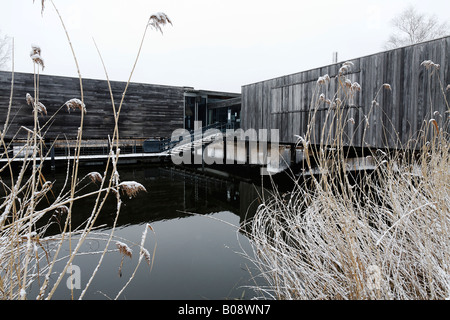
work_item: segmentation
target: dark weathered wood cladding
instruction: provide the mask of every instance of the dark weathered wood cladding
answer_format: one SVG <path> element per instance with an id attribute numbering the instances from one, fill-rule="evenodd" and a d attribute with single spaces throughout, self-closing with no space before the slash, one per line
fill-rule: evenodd
<path id="1" fill-rule="evenodd" d="M 360 147 L 396 147 L 409 141 L 423 125 L 424 121 L 434 117 L 443 122 L 448 115 L 443 93 L 438 80 L 442 83 L 444 92 L 450 81 L 450 36 L 435 40 L 350 60 L 354 65 L 347 76 L 352 82 L 357 81 L 363 89 L 354 96 L 354 105 L 344 112 L 348 118 L 352 118 L 356 123 L 348 122 L 344 129 L 345 144 Z M 279 129 L 280 142 L 295 143 L 297 139 L 294 135 L 304 135 L 307 129 L 313 95 L 322 93 L 331 100 L 337 88 L 337 80 L 333 78 L 330 83 L 319 88 L 316 87 L 318 78 L 327 74 L 332 78 L 337 75 L 342 63 L 338 63 L 319 68 L 242 86 L 242 126 L 243 130 L 254 129 Z M 317 128 L 312 139 L 318 141 L 322 127 L 329 125 L 329 117 L 326 121 L 327 109 L 325 105 L 318 111 L 314 122 Z M 441 65 L 434 75 L 421 64 L 425 59 Z M 377 92 L 384 83 L 391 84 L 392 91 L 382 89 L 376 99 L 379 105 L 371 110 L 371 106 Z M 368 128 L 364 129 L 366 116 L 369 116 Z M 446 91 L 447 99 L 449 101 L 450 91 Z"/>
<path id="2" fill-rule="evenodd" d="M 183 87 L 136 83 L 130 83 L 124 101 L 119 120 L 120 139 L 144 139 L 152 137 L 170 137 L 173 130 L 184 127 L 184 91 Z M 51 126 L 45 135 L 46 139 L 52 140 L 58 136 L 62 138 L 75 139 L 80 125 L 80 110 L 68 112 L 65 106 L 57 112 L 64 103 L 73 98 L 81 99 L 79 78 L 39 75 L 39 100 L 47 107 L 47 115 L 39 116 L 39 120 L 41 127 L 55 115 Z M 82 84 L 87 112 L 84 119 L 83 132 L 83 139 L 107 139 L 108 135 L 112 136 L 114 127 L 114 119 L 112 103 L 107 81 L 90 79 L 83 79 Z M 27 105 L 25 97 L 27 92 L 34 96 L 34 74 L 20 73 L 14 73 L 14 80 L 12 106 L 10 117 L 10 125 L 6 135 L 6 139 L 11 139 L 19 132 L 16 138 L 25 138 L 27 133 L 23 130 L 19 130 L 21 126 L 33 128 L 32 107 Z M 11 90 L 11 72 L 0 72 L 0 127 L 3 131 Z M 110 81 L 116 107 L 118 108 L 126 82 Z"/>

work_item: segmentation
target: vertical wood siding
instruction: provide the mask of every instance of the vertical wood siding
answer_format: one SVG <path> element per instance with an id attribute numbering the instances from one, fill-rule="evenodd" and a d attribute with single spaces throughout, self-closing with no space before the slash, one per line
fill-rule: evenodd
<path id="1" fill-rule="evenodd" d="M 436 116 L 433 112 L 438 111 L 440 116 L 439 120 L 444 123 L 448 115 L 443 93 L 438 80 L 440 79 L 444 90 L 450 82 L 450 36 L 441 39 L 349 60 L 354 64 L 347 76 L 352 82 L 357 81 L 363 89 L 356 93 L 350 106 L 343 113 L 348 119 L 353 118 L 356 123 L 347 122 L 343 130 L 345 143 L 357 147 L 396 147 L 407 142 L 416 135 L 424 122 Z M 332 100 L 338 86 L 337 77 L 342 62 L 319 68 L 242 86 L 242 126 L 243 130 L 254 129 L 280 129 L 280 142 L 295 143 L 297 139 L 294 135 L 304 135 L 314 106 L 312 102 L 323 92 L 326 98 Z M 330 115 L 326 118 L 328 107 L 324 104 L 319 107 L 313 124 L 316 128 L 311 141 L 318 144 L 323 126 L 328 130 L 331 126 Z M 431 71 L 420 65 L 425 60 L 431 60 L 441 67 L 431 77 Z M 327 73 L 333 80 L 326 85 L 317 86 L 317 79 Z M 384 83 L 391 84 L 392 91 L 381 89 Z M 378 106 L 371 108 L 372 102 L 380 89 L 377 98 Z M 369 119 L 369 126 L 364 130 L 367 115 Z M 446 91 L 446 98 L 450 101 L 450 91 Z"/>

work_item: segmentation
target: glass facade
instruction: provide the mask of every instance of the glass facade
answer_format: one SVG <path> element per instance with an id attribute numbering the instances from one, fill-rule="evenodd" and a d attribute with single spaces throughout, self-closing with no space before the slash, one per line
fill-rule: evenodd
<path id="1" fill-rule="evenodd" d="M 189 95 L 185 97 L 185 129 L 190 130 L 195 130 L 194 125 L 195 121 L 201 121 L 203 126 L 208 125 L 207 112 L 207 98 L 200 96 L 193 96 Z"/>
<path id="2" fill-rule="evenodd" d="M 220 98 L 216 96 L 210 96 L 203 92 L 199 93 L 189 92 L 185 94 L 185 120 L 184 118 L 185 129 L 190 131 L 195 130 L 195 122 L 197 121 L 201 122 L 201 126 L 203 127 L 217 123 L 226 124 L 228 128 L 233 128 L 235 129 L 240 128 L 240 104 L 227 107 L 212 107 L 215 103 L 226 100 L 225 96 Z"/>

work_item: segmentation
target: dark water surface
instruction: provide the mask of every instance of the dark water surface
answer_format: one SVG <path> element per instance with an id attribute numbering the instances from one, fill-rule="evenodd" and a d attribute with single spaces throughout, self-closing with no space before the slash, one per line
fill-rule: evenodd
<path id="1" fill-rule="evenodd" d="M 124 257 L 120 277 L 119 270 L 123 256 L 117 251 L 108 253 L 83 299 L 103 299 L 114 298 L 134 272 L 139 256 L 139 248 L 134 244 L 139 244 L 147 223 L 151 225 L 154 232 L 148 231 L 145 247 L 151 254 L 155 253 L 152 270 L 143 259 L 134 278 L 118 299 L 250 299 L 257 294 L 246 286 L 255 284 L 251 274 L 256 272 L 251 262 L 241 254 L 245 251 L 251 254 L 251 248 L 245 235 L 238 230 L 240 225 L 256 206 L 257 193 L 251 183 L 225 180 L 186 172 L 170 167 L 159 167 L 151 166 L 143 167 L 133 166 L 119 169 L 121 181 L 137 181 L 145 186 L 147 193 L 141 193 L 135 198 L 129 199 L 122 195 L 123 203 L 114 236 L 109 248 L 114 251 L 116 239 L 129 244 L 133 251 L 133 258 Z M 74 264 L 80 267 L 82 290 L 74 289 L 73 293 L 75 300 L 84 288 L 99 260 L 99 254 L 89 254 L 103 249 L 105 236 L 99 237 L 94 234 L 84 243 L 81 251 L 87 254 L 75 258 Z M 98 221 L 97 225 L 103 225 L 96 233 L 109 234 L 115 217 L 116 204 L 113 197 L 111 202 L 106 204 Z M 81 222 L 89 216 L 94 199 L 77 202 L 74 208 L 74 224 L 78 214 Z M 71 299 L 71 293 L 66 284 L 70 274 L 66 274 L 53 299 Z M 47 174 L 47 180 L 62 183 L 66 172 Z M 96 190 L 94 185 L 89 185 L 84 191 Z M 90 168 L 85 172 L 96 171 L 103 173 L 101 169 Z M 58 227 L 55 223 L 53 232 L 57 232 Z"/>

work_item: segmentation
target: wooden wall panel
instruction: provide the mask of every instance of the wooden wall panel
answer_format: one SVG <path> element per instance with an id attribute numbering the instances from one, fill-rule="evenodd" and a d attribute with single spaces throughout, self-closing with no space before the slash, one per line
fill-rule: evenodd
<path id="1" fill-rule="evenodd" d="M 344 143 L 358 147 L 396 147 L 407 142 L 416 135 L 423 123 L 432 117 L 436 110 L 442 116 L 441 125 L 448 125 L 444 118 L 447 108 L 441 86 L 445 89 L 450 82 L 450 36 L 435 40 L 350 60 L 354 65 L 347 76 L 352 82 L 356 81 L 361 85 L 362 91 L 356 92 L 352 102 L 343 113 L 348 119 L 352 118 L 356 124 L 348 122 L 343 129 Z M 243 129 L 280 129 L 280 142 L 291 143 L 296 142 L 295 134 L 304 136 L 313 108 L 318 107 L 314 123 L 316 129 L 312 139 L 318 142 L 324 125 L 331 127 L 330 115 L 326 118 L 328 109 L 324 106 L 315 106 L 310 102 L 324 92 L 326 99 L 334 100 L 338 86 L 337 75 L 342 63 L 340 63 L 242 86 L 242 117 L 241 121 Z M 431 60 L 441 66 L 433 75 L 421 63 L 425 60 Z M 317 87 L 318 78 L 327 73 L 333 80 L 325 86 Z M 392 91 L 381 88 L 386 83 L 390 84 Z M 450 91 L 446 91 L 447 100 L 449 100 Z M 253 115 L 259 120 L 254 122 Z"/>
<path id="2" fill-rule="evenodd" d="M 119 120 L 119 130 L 121 139 L 144 139 L 152 137 L 170 137 L 173 130 L 184 127 L 184 89 L 180 87 L 135 83 L 130 83 L 124 101 Z M 39 99 L 47 108 L 47 115 L 38 117 L 41 126 L 54 116 L 53 122 L 46 135 L 47 139 L 62 138 L 66 136 L 70 139 L 75 139 L 80 122 L 80 111 L 73 111 L 69 113 L 65 107 L 58 111 L 65 102 L 73 98 L 81 98 L 79 78 L 39 75 Z M 112 136 L 114 127 L 114 118 L 111 99 L 107 82 L 102 80 L 83 79 L 83 85 L 84 99 L 87 111 L 84 120 L 83 139 L 108 139 L 108 134 Z M 10 125 L 5 138 L 11 138 L 18 132 L 18 138 L 26 137 L 25 132 L 18 129 L 22 126 L 33 128 L 32 107 L 27 105 L 25 98 L 26 92 L 34 96 L 34 79 L 33 74 L 15 73 L 12 106 L 10 116 Z M 11 72 L 0 72 L 0 128 L 3 129 L 7 113 L 11 88 Z M 126 83 L 112 81 L 111 85 L 117 109 Z"/>

